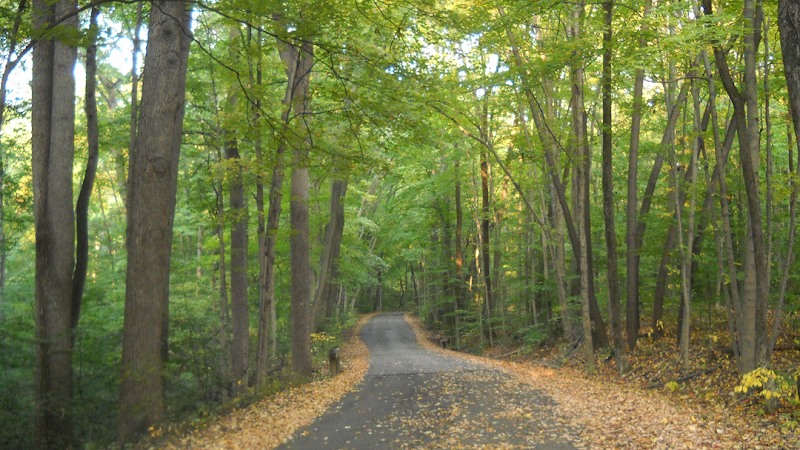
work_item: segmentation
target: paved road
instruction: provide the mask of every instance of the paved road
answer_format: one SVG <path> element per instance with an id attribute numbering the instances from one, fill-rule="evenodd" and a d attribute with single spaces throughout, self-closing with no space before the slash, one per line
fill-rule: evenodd
<path id="1" fill-rule="evenodd" d="M 575 449 L 571 442 L 576 430 L 568 421 L 554 412 L 554 405 L 549 398 L 506 374 L 488 367 L 469 363 L 459 358 L 425 350 L 417 342 L 414 332 L 398 312 L 374 317 L 362 329 L 360 336 L 371 352 L 369 371 L 362 383 L 311 425 L 299 431 L 293 439 L 278 448 L 311 450 L 332 449 L 395 449 L 424 448 L 428 449 L 485 448 Z"/>

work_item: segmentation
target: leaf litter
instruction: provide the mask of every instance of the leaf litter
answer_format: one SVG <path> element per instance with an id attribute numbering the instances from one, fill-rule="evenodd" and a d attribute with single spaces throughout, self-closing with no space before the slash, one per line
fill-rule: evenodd
<path id="1" fill-rule="evenodd" d="M 627 385 L 600 379 L 574 367 L 552 368 L 526 362 L 505 361 L 450 351 L 436 345 L 417 319 L 406 314 L 406 320 L 413 328 L 421 345 L 427 350 L 458 357 L 472 363 L 494 368 L 498 371 L 453 372 L 438 374 L 435 383 L 421 384 L 417 399 L 420 413 L 390 416 L 385 422 L 375 425 L 376 431 L 389 428 L 399 430 L 399 435 L 385 447 L 446 449 L 475 448 L 494 449 L 517 448 L 551 448 L 552 443 L 568 442 L 578 448 L 609 449 L 800 449 L 800 437 L 764 427 L 762 423 L 732 408 L 677 400 L 657 390 L 646 391 Z M 158 448 L 177 449 L 270 449 L 290 440 L 293 434 L 308 425 L 362 381 L 369 368 L 369 350 L 358 337 L 358 331 L 373 315 L 362 317 L 347 343 L 342 346 L 343 373 L 336 377 L 323 379 L 278 393 L 242 410 L 235 411 L 205 428 L 174 437 Z M 470 411 L 469 401 L 451 395 L 464 386 L 466 379 L 479 388 L 468 396 L 476 401 L 481 394 L 497 401 L 495 407 L 483 414 Z M 532 404 L 526 400 L 532 390 L 553 401 Z"/>
<path id="2" fill-rule="evenodd" d="M 557 405 L 557 413 L 571 418 L 572 424 L 579 430 L 581 443 L 591 449 L 758 449 L 793 450 L 800 449 L 800 436 L 796 433 L 784 433 L 774 427 L 766 427 L 763 420 L 757 420 L 737 409 L 720 404 L 696 403 L 694 396 L 686 395 L 674 398 L 656 390 L 644 390 L 627 384 L 615 383 L 587 373 L 578 367 L 561 367 L 556 369 L 529 362 L 515 362 L 464 354 L 460 354 L 467 359 L 497 367 L 552 398 Z M 417 333 L 419 341 L 430 350 L 449 354 L 456 353 L 436 346 L 417 320 L 407 317 Z"/>

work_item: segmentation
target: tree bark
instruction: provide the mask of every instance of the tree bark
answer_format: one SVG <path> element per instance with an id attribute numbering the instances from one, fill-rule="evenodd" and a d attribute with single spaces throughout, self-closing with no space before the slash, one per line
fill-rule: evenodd
<path id="1" fill-rule="evenodd" d="M 310 265 L 309 219 L 308 199 L 309 185 L 309 177 L 306 159 L 310 142 L 307 138 L 306 141 L 298 145 L 292 160 L 292 168 L 290 184 L 290 212 L 291 318 L 291 329 L 292 371 L 309 378 L 312 374 L 310 336 L 312 322 L 312 275 Z M 307 127 L 308 90 L 314 55 L 313 43 L 309 35 L 302 40 L 302 44 L 297 50 L 296 65 L 294 71 L 296 82 L 292 104 L 295 114 L 302 119 L 303 125 Z M 310 133 L 306 128 L 303 133 Z"/>
<path id="2" fill-rule="evenodd" d="M 455 335 L 455 347 L 457 350 L 461 348 L 460 341 L 460 306 L 462 299 L 464 290 L 463 277 L 463 255 L 462 251 L 463 219 L 463 211 L 461 199 L 461 186 L 459 169 L 460 167 L 458 160 L 454 164 L 455 192 L 456 225 L 455 234 L 455 271 L 456 279 L 453 303 L 454 313 Z"/>
<path id="3" fill-rule="evenodd" d="M 75 249 L 72 175 L 75 129 L 75 83 L 73 72 L 78 49 L 52 39 L 35 42 L 33 53 L 32 109 L 32 168 L 36 251 L 35 258 L 35 318 L 37 339 L 35 441 L 37 448 L 48 449 L 71 448 L 76 445 L 72 427 L 73 372 L 72 368 L 73 326 L 77 321 L 73 316 L 77 309 L 73 305 L 71 291 Z M 34 29 L 41 30 L 74 12 L 77 6 L 75 1 L 63 0 L 51 5 L 42 0 L 36 0 L 33 4 Z M 60 22 L 63 27 L 78 28 L 77 15 Z"/>
<path id="4" fill-rule="evenodd" d="M 339 197 L 335 211 L 336 218 L 330 257 L 330 272 L 323 296 L 323 302 L 326 306 L 325 317 L 330 318 L 334 317 L 335 308 L 338 301 L 339 284 L 337 284 L 339 276 L 339 263 L 345 223 L 345 216 L 344 203 L 348 185 L 347 180 L 337 180 Z"/>
<path id="5" fill-rule="evenodd" d="M 347 188 L 347 181 L 335 179 L 331 181 L 331 192 L 329 222 L 325 229 L 325 234 L 323 248 L 320 258 L 319 274 L 313 301 L 314 312 L 313 319 L 319 327 L 319 319 L 329 318 L 333 310 L 331 294 L 334 290 L 331 281 L 334 275 L 333 270 L 339 255 L 339 247 L 341 243 L 344 225 L 344 207 L 343 203 Z"/>
<path id="6" fill-rule="evenodd" d="M 631 351 L 635 348 L 640 327 L 639 278 L 639 257 L 636 237 L 638 224 L 637 207 L 639 144 L 641 125 L 644 70 L 640 68 L 636 70 L 633 100 L 633 113 L 631 119 L 631 134 L 629 150 L 628 165 L 626 217 L 626 260 L 627 270 L 626 274 L 627 288 L 626 319 L 627 343 Z M 648 44 L 645 35 L 649 27 L 645 25 L 640 29 L 639 46 L 640 50 L 644 50 Z M 643 19 L 649 16 L 652 5 L 652 0 L 646 0 L 644 4 Z"/>
<path id="7" fill-rule="evenodd" d="M 247 263 L 248 259 L 247 245 L 248 239 L 248 215 L 242 178 L 241 158 L 236 140 L 230 136 L 230 130 L 225 145 L 225 157 L 228 163 L 229 211 L 232 216 L 232 226 L 230 232 L 230 272 L 231 316 L 232 335 L 231 348 L 231 362 L 233 381 L 237 392 L 247 388 L 247 376 L 249 365 L 249 319 Z M 235 100 L 230 103 L 236 104 Z"/>
<path id="8" fill-rule="evenodd" d="M 164 369 L 168 348 L 168 323 L 169 279 L 178 168 L 184 112 L 187 65 L 191 40 L 190 13 L 184 1 L 158 1 L 152 3 L 145 66 L 148 76 L 144 79 L 135 151 L 130 155 L 128 183 L 128 225 L 126 237 L 128 257 L 120 396 L 119 442 L 124 443 L 166 419 L 164 396 Z"/>
<path id="9" fill-rule="evenodd" d="M 87 48 L 86 64 L 85 112 L 87 120 L 87 144 L 88 148 L 87 161 L 84 178 L 79 194 L 76 206 L 76 247 L 75 268 L 72 281 L 72 321 L 71 326 L 73 345 L 75 340 L 88 268 L 89 250 L 88 212 L 97 168 L 99 147 L 99 138 L 96 97 L 96 72 L 97 66 L 96 55 L 97 17 L 100 11 L 96 8 L 92 8 L 90 22 L 90 44 Z"/>
<path id="10" fill-rule="evenodd" d="M 789 107 L 794 133 L 794 139 L 798 153 L 798 163 L 797 168 L 800 169 L 800 3 L 796 0 L 778 0 L 778 22 L 781 39 L 781 46 L 789 100 Z M 795 236 L 798 187 L 798 182 L 795 178 L 790 205 L 790 218 L 789 241 L 786 258 L 784 259 L 778 304 L 775 312 L 772 335 L 766 355 L 766 360 L 769 361 L 775 349 L 785 295 L 788 272 L 792 259 Z M 790 172 L 792 171 L 792 145 L 789 149 L 790 156 L 789 160 Z M 789 140 L 791 144 L 791 135 Z"/>
<path id="11" fill-rule="evenodd" d="M 745 0 L 742 12 L 746 28 L 744 34 L 744 58 L 743 91 L 738 89 L 732 77 L 727 61 L 727 52 L 716 43 L 714 47 L 715 60 L 720 79 L 734 107 L 734 118 L 738 130 L 742 175 L 744 180 L 748 214 L 747 218 L 748 226 L 745 241 L 745 290 L 742 300 L 742 321 L 739 325 L 739 335 L 741 339 L 741 370 L 745 373 L 752 371 L 757 367 L 769 367 L 767 356 L 766 310 L 768 301 L 769 282 L 766 278 L 767 273 L 763 224 L 758 183 L 758 163 L 759 159 L 757 91 L 756 78 L 756 54 L 760 41 L 761 5 L 753 0 Z M 713 14 L 710 0 L 703 0 L 704 13 L 708 15 Z"/>
<path id="12" fill-rule="evenodd" d="M 602 135 L 602 174 L 603 206 L 608 267 L 609 304 L 611 316 L 611 322 L 615 353 L 615 357 L 618 373 L 622 375 L 630 370 L 625 344 L 623 339 L 617 251 L 617 240 L 615 226 L 615 215 L 613 165 L 612 114 L 611 88 L 612 84 L 612 58 L 613 50 L 611 46 L 613 32 L 612 28 L 613 6 L 612 1 L 604 1 L 603 5 L 605 24 L 603 39 L 602 101 L 603 116 Z"/>

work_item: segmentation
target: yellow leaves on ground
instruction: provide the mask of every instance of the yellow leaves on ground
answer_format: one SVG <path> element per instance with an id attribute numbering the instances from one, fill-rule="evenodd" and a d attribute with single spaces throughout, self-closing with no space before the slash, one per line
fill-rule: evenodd
<path id="1" fill-rule="evenodd" d="M 342 346 L 341 351 L 343 370 L 339 376 L 320 380 L 283 391 L 265 399 L 245 409 L 235 411 L 206 428 L 194 431 L 173 439 L 161 448 L 172 449 L 253 449 L 272 449 L 289 439 L 295 431 L 309 424 L 332 404 L 354 388 L 363 378 L 369 367 L 369 352 L 366 346 L 358 337 L 358 332 L 372 315 L 361 318 L 349 342 Z"/>
<path id="2" fill-rule="evenodd" d="M 761 424 L 722 406 L 710 407 L 673 399 L 671 394 L 667 395 L 654 391 L 643 391 L 635 387 L 596 379 L 579 369 L 569 368 L 554 369 L 538 367 L 529 363 L 517 363 L 464 355 L 478 363 L 489 364 L 501 369 L 549 396 L 557 403 L 557 412 L 573 419 L 573 425 L 579 429 L 585 445 L 594 449 L 800 449 L 800 434 L 781 434 L 781 429 L 764 428 Z M 407 317 L 424 347 L 432 351 L 452 353 L 425 340 L 425 333 L 414 319 Z"/>

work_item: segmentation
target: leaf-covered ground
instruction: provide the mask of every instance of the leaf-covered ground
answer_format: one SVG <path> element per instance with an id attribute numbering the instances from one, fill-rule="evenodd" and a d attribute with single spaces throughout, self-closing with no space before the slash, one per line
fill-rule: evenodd
<path id="1" fill-rule="evenodd" d="M 342 374 L 332 378 L 325 376 L 319 380 L 283 391 L 241 410 L 236 410 L 203 428 L 193 430 L 179 436 L 170 437 L 168 441 L 152 441 L 147 448 L 184 449 L 272 449 L 285 441 L 298 429 L 307 425 L 361 381 L 369 368 L 369 350 L 358 337 L 359 330 L 373 315 L 362 316 L 346 343 L 341 346 Z"/>
<path id="2" fill-rule="evenodd" d="M 645 341 L 631 357 L 635 370 L 621 379 L 614 374 L 613 361 L 601 361 L 594 373 L 588 374 L 577 364 L 553 368 L 530 356 L 511 361 L 452 352 L 438 347 L 415 319 L 405 316 L 424 348 L 457 356 L 468 362 L 494 368 L 509 375 L 499 377 L 490 372 L 479 372 L 469 375 L 487 386 L 484 396 L 501 389 L 524 394 L 529 388 L 553 400 L 548 403 L 526 404 L 522 398 L 499 405 L 499 411 L 471 420 L 463 420 L 469 405 L 451 401 L 443 411 L 441 398 L 448 399 L 447 386 L 458 386 L 460 375 L 453 373 L 440 375 L 434 391 L 415 399 L 429 413 L 392 417 L 386 426 L 408 426 L 406 435 L 392 443 L 391 448 L 534 448 L 553 439 L 566 439 L 579 448 L 608 449 L 800 449 L 800 435 L 774 416 L 759 417 L 752 414 L 751 399 L 727 395 L 739 381 L 725 365 L 731 363 L 726 357 L 711 362 L 719 368 L 685 383 L 669 387 L 665 384 L 686 375 L 669 357 L 670 345 L 665 341 Z M 290 439 L 295 432 L 310 424 L 362 380 L 369 367 L 369 352 L 355 331 L 342 349 L 344 370 L 341 375 L 287 390 L 242 410 L 226 415 L 208 426 L 158 444 L 158 448 L 183 449 L 271 449 Z M 475 446 L 476 438 L 490 435 L 492 444 Z M 531 419 L 546 412 L 551 419 L 536 422 Z M 698 357 L 698 367 L 708 367 L 708 362 Z M 508 353 L 508 349 L 491 349 L 497 355 Z M 523 431 L 506 435 L 509 426 Z M 730 401 L 718 401 L 724 394 Z M 359 328 L 367 321 L 366 317 L 359 322 Z"/>
<path id="3" fill-rule="evenodd" d="M 495 362 L 547 391 L 565 411 L 584 425 L 586 442 L 593 448 L 642 448 L 800 449 L 800 435 L 797 421 L 800 414 L 796 395 L 783 398 L 776 413 L 767 416 L 763 412 L 763 398 L 756 395 L 739 396 L 733 391 L 740 382 L 733 359 L 721 352 L 715 338 L 708 346 L 701 339 L 693 343 L 692 370 L 681 370 L 677 347 L 672 338 L 654 339 L 641 338 L 637 350 L 629 356 L 634 370 L 623 377 L 618 376 L 613 358 L 599 359 L 595 373 L 586 374 L 579 357 L 566 358 L 563 352 L 540 353 L 524 356 L 514 355 L 515 362 Z M 798 352 L 776 352 L 772 368 L 779 373 L 792 373 L 798 369 Z M 495 348 L 488 355 L 502 356 L 511 353 L 512 348 Z"/>

